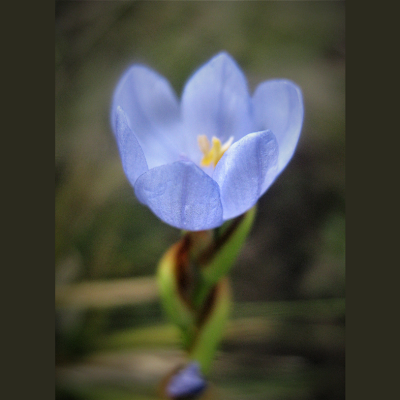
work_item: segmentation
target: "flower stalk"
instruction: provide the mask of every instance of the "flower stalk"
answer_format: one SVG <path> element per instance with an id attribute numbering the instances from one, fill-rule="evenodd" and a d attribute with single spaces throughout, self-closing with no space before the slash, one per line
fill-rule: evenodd
<path id="1" fill-rule="evenodd" d="M 231 305 L 231 294 L 229 280 L 227 276 L 235 261 L 251 229 L 256 211 L 254 206 L 248 212 L 217 229 L 197 232 L 186 232 L 181 239 L 166 252 L 160 261 L 157 274 L 163 308 L 171 322 L 177 326 L 181 335 L 182 346 L 187 354 L 188 361 L 199 365 L 199 370 L 206 376 L 210 371 L 213 359 L 228 319 Z"/>

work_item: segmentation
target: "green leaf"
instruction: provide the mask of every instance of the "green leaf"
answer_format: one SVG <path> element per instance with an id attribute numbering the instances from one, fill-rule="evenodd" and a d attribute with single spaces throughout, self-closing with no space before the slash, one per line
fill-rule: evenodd
<path id="1" fill-rule="evenodd" d="M 171 322 L 175 324 L 181 329 L 184 348 L 187 348 L 191 343 L 194 332 L 194 315 L 188 303 L 184 298 L 178 284 L 178 277 L 177 270 L 179 267 L 179 259 L 178 255 L 182 248 L 182 241 L 179 241 L 170 248 L 164 255 L 160 261 L 157 273 L 157 279 L 159 287 L 162 304 Z"/>
<path id="2" fill-rule="evenodd" d="M 206 313 L 199 325 L 197 334 L 194 341 L 193 346 L 190 351 L 189 356 L 192 360 L 199 362 L 203 374 L 208 374 L 218 345 L 222 337 L 225 326 L 228 319 L 231 307 L 231 293 L 228 278 L 223 278 L 218 284 L 210 295 L 211 296 L 210 307 L 205 309 Z"/>
<path id="3" fill-rule="evenodd" d="M 256 211 L 256 205 L 248 212 L 220 228 L 220 231 L 214 246 L 205 257 L 205 261 L 200 258 L 199 262 L 201 266 L 201 280 L 194 298 L 194 302 L 197 307 L 201 305 L 204 301 L 212 287 L 223 277 L 227 274 L 232 267 L 249 233 L 253 223 Z"/>

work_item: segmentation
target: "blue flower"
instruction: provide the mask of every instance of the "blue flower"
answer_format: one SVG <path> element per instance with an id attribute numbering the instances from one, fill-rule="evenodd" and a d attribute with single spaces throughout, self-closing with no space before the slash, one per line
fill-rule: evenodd
<path id="1" fill-rule="evenodd" d="M 126 175 L 139 201 L 147 206 L 163 221 L 175 227 L 193 231 L 211 229 L 219 226 L 225 221 L 240 215 L 250 209 L 269 187 L 291 159 L 298 141 L 303 121 L 303 104 L 301 90 L 289 80 L 271 80 L 261 83 L 250 98 L 245 76 L 236 63 L 227 53 L 223 52 L 214 57 L 194 73 L 186 84 L 180 102 L 167 80 L 146 66 L 134 65 L 126 71 L 118 84 L 113 97 L 111 121 Z"/>
<path id="2" fill-rule="evenodd" d="M 190 364 L 173 376 L 166 389 L 168 395 L 174 398 L 194 395 L 199 394 L 206 388 L 207 384 L 201 374 L 199 364 L 195 362 L 190 363 Z"/>

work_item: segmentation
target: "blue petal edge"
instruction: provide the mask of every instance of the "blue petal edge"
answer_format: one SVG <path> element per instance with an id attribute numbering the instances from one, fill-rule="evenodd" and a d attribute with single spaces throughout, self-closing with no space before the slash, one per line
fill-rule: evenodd
<path id="1" fill-rule="evenodd" d="M 198 394 L 202 392 L 206 388 L 207 384 L 205 380 L 202 376 L 200 372 L 200 368 L 197 362 L 193 362 L 173 376 L 166 389 L 169 396 L 176 397 L 188 396 Z"/>
<path id="2" fill-rule="evenodd" d="M 116 117 L 115 130 L 116 138 L 122 162 L 123 168 L 128 179 L 133 187 L 137 179 L 141 174 L 145 173 L 148 169 L 147 163 L 142 149 L 137 139 L 128 124 L 126 115 L 122 109 L 119 106 L 116 111 Z"/>
<path id="3" fill-rule="evenodd" d="M 246 134 L 252 131 L 251 106 L 251 100 L 248 89 L 246 77 L 233 58 L 225 52 L 221 52 L 212 58 L 198 69 L 188 80 L 183 91 L 181 105 L 184 124 L 196 141 L 198 135 L 207 135 L 209 139 L 214 135 L 224 142 L 232 136 L 237 140 Z"/>
<path id="4" fill-rule="evenodd" d="M 304 109 L 302 93 L 300 88 L 291 81 L 283 79 L 264 81 L 256 89 L 253 98 L 253 104 L 256 129 L 261 130 L 270 129 L 275 134 L 279 147 L 279 156 L 278 167 L 279 173 L 284 169 L 292 157 L 298 142 L 301 131 L 304 115 Z"/>
<path id="5" fill-rule="evenodd" d="M 120 80 L 114 93 L 111 115 L 112 126 L 115 133 L 117 111 L 118 107 L 122 108 L 126 115 L 128 124 L 136 136 L 146 157 L 149 168 L 172 162 L 178 159 L 180 141 L 182 134 L 180 127 L 180 106 L 176 95 L 168 81 L 162 76 L 148 67 L 140 65 L 133 65 L 124 74 Z"/>
<path id="6" fill-rule="evenodd" d="M 154 130 L 160 125 L 162 126 L 171 120 L 179 118 L 179 102 L 175 92 L 167 79 L 152 69 L 144 65 L 136 64 L 127 69 L 120 80 L 114 92 L 112 105 L 111 118 L 112 126 L 115 127 L 115 113 L 118 107 L 123 108 L 132 124 L 132 129 L 135 130 L 139 127 L 145 131 Z"/>
<path id="7" fill-rule="evenodd" d="M 149 207 L 155 215 L 168 224 L 181 229 L 195 231 L 215 228 L 223 223 L 222 214 L 222 206 L 218 184 L 195 164 L 187 161 L 180 161 L 151 169 L 138 178 L 135 185 L 135 193 L 138 199 Z"/>
<path id="8" fill-rule="evenodd" d="M 221 193 L 221 199 L 223 207 L 223 216 L 224 220 L 230 219 L 242 214 L 248 210 L 256 203 L 258 199 L 268 188 L 277 176 L 277 166 L 279 150 L 277 141 L 274 135 L 270 130 L 266 131 L 251 133 L 232 145 L 218 163 L 215 169 L 213 179 L 218 183 Z"/>

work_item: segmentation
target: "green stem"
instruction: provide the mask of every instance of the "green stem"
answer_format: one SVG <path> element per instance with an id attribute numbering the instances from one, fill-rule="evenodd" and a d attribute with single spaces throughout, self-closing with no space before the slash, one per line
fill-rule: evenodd
<path id="1" fill-rule="evenodd" d="M 229 271 L 233 266 L 242 247 L 249 233 L 253 223 L 256 211 L 255 206 L 244 215 L 231 222 L 231 224 L 221 235 L 218 239 L 215 247 L 209 260 L 201 266 L 200 273 L 199 282 L 195 290 L 193 297 L 194 306 L 198 309 L 203 304 L 211 290 Z"/>

